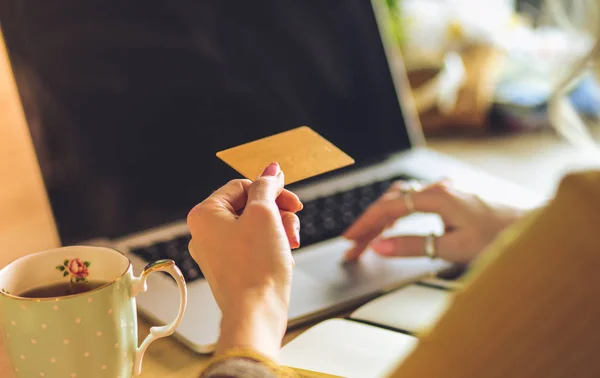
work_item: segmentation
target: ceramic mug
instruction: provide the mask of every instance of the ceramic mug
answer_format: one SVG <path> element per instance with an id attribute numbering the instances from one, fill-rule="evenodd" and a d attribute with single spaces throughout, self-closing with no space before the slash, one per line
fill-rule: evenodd
<path id="1" fill-rule="evenodd" d="M 23 256 L 0 270 L 0 331 L 16 377 L 67 378 L 127 378 L 140 374 L 143 355 L 150 344 L 157 339 L 171 335 L 179 324 L 184 314 L 187 301 L 187 290 L 183 276 L 172 260 L 161 260 L 148 265 L 138 278 L 133 275 L 131 263 L 124 255 L 110 248 L 86 246 L 69 246 Z M 160 271 L 169 273 L 177 283 L 181 300 L 178 315 L 169 325 L 150 328 L 150 333 L 138 348 L 136 295 L 147 289 L 146 280 L 149 274 Z M 33 289 L 70 282 L 76 284 L 102 282 L 101 286 L 82 293 L 48 298 L 27 298 L 19 295 Z"/>

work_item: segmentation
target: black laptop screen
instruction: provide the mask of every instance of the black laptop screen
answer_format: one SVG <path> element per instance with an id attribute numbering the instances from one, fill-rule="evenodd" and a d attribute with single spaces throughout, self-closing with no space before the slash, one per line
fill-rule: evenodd
<path id="1" fill-rule="evenodd" d="M 238 174 L 214 156 L 217 151 L 305 124 L 311 127 L 361 163 L 411 146 L 370 2 L 366 0 L 262 0 L 208 1 L 200 0 L 94 1 L 46 1 L 8 0 L 0 5 L 1 23 L 62 242 L 71 243 L 97 237 L 116 237 L 184 218 L 191 207 Z"/>

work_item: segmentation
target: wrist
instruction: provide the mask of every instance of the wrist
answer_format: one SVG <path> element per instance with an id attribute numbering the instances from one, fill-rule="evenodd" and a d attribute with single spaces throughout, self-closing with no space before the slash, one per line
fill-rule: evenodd
<path id="1" fill-rule="evenodd" d="M 277 359 L 282 339 L 287 328 L 288 308 L 287 302 L 274 293 L 248 293 L 237 301 L 223 308 L 223 316 L 221 322 L 221 332 L 217 348 L 217 355 L 233 348 L 251 348 L 275 360 Z"/>

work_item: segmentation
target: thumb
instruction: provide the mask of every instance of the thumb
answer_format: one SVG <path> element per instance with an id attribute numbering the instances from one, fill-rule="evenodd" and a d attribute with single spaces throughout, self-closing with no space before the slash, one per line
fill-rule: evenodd
<path id="1" fill-rule="evenodd" d="M 248 192 L 248 204 L 255 201 L 261 201 L 274 202 L 282 191 L 284 184 L 284 176 L 278 163 L 272 163 L 268 166 L 267 166 L 261 176 L 256 179 L 251 185 Z"/>

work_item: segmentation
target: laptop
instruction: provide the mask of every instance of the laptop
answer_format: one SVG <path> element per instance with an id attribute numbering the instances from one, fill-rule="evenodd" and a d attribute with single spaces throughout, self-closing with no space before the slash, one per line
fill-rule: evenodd
<path id="1" fill-rule="evenodd" d="M 425 258 L 383 259 L 370 252 L 357 264 L 341 264 L 342 256 L 351 244 L 339 235 L 396 180 L 416 179 L 430 181 L 450 176 L 459 187 L 478 192 L 485 197 L 529 204 L 537 199 L 526 191 L 427 148 L 412 104 L 397 47 L 389 42 L 382 2 L 365 0 L 262 0 L 248 1 L 148 0 L 143 7 L 126 2 L 95 3 L 66 0 L 59 4 L 6 2 L 0 6 L 4 36 L 62 244 L 95 244 L 115 247 L 130 258 L 137 274 L 151 260 L 173 258 L 184 274 L 189 290 L 188 309 L 175 335 L 197 353 L 213 352 L 218 337 L 220 313 L 203 274 L 186 250 L 190 238 L 185 221 L 188 210 L 238 174 L 214 156 L 217 151 L 302 125 L 308 125 L 357 160 L 355 165 L 290 186 L 304 202 L 304 210 L 300 212 L 302 246 L 297 252 L 289 315 L 290 327 L 345 309 L 446 268 L 448 263 Z M 175 282 L 166 275 L 155 274 L 148 278 L 149 290 L 136 298 L 140 312 L 156 323 L 171 322 L 178 308 Z M 430 214 L 414 214 L 398 222 L 389 232 L 425 234 L 444 231 L 440 219 Z"/>

